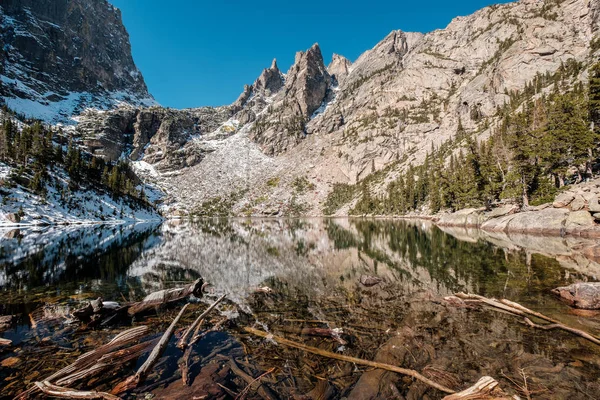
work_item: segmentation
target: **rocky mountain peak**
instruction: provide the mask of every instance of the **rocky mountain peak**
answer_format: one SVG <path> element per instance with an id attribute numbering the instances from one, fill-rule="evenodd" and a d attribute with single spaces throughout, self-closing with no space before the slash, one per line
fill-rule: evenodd
<path id="1" fill-rule="evenodd" d="M 321 105 L 325 97 L 327 91 L 331 83 L 331 78 L 325 66 L 319 45 L 316 42 L 312 47 L 305 52 L 298 52 L 295 58 L 295 62 L 288 72 L 285 87 L 285 95 L 295 109 L 295 114 L 306 117 L 310 117 Z"/>
<path id="2" fill-rule="evenodd" d="M 277 65 L 276 59 L 274 59 L 272 63 L 270 68 L 264 69 L 259 78 L 255 82 L 253 86 L 255 91 L 260 91 L 264 93 L 267 97 L 276 92 L 283 87 L 284 83 L 283 77 Z"/>
<path id="3" fill-rule="evenodd" d="M 348 59 L 343 56 L 334 53 L 332 57 L 332 61 L 327 68 L 328 73 L 339 83 L 343 81 L 343 80 L 349 73 L 350 68 L 352 64 Z"/>
<path id="4" fill-rule="evenodd" d="M 388 35 L 372 49 L 365 52 L 356 60 L 350 73 L 346 83 L 374 74 L 376 71 L 380 71 L 401 65 L 404 58 L 422 39 L 424 35 L 420 33 L 406 32 L 399 30 L 395 30 Z"/>
<path id="5" fill-rule="evenodd" d="M 276 58 L 274 58 L 271 65 L 270 69 L 277 70 L 279 70 L 278 67 Z"/>
<path id="6" fill-rule="evenodd" d="M 0 45 L 4 50 L 0 55 L 0 75 L 3 85 L 0 94 L 3 101 L 15 111 L 51 122 L 63 122 L 86 107 L 110 108 L 121 102 L 137 105 L 155 104 L 147 89 L 143 78 L 133 61 L 128 33 L 122 23 L 120 11 L 104 0 L 2 0 L 0 7 Z"/>

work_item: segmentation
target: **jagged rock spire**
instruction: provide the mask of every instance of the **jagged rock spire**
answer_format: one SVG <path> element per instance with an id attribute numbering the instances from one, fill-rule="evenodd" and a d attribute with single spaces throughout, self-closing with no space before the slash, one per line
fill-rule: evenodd
<path id="1" fill-rule="evenodd" d="M 255 82 L 253 86 L 255 90 L 260 91 L 264 91 L 267 96 L 269 96 L 279 90 L 284 84 L 283 78 L 281 73 L 277 65 L 276 59 L 273 59 L 272 63 L 270 68 L 264 69 L 260 76 Z"/>
<path id="2" fill-rule="evenodd" d="M 333 53 L 332 60 L 327 69 L 329 73 L 337 82 L 341 82 L 348 74 L 350 68 L 352 64 L 348 59 L 343 56 Z"/>
<path id="3" fill-rule="evenodd" d="M 322 54 L 319 46 L 316 42 L 312 47 L 305 52 L 297 52 L 295 62 L 288 72 L 285 87 L 286 97 L 296 103 L 300 109 L 300 114 L 306 117 L 310 117 L 321 105 L 326 95 L 326 93 L 331 83 L 331 78 L 324 64 Z"/>

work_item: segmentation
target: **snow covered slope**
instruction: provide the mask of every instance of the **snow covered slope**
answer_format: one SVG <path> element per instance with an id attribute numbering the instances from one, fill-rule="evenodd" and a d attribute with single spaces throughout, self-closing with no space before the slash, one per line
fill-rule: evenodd
<path id="1" fill-rule="evenodd" d="M 46 194 L 43 198 L 20 185 L 11 183 L 8 187 L 0 189 L 2 196 L 2 205 L 0 205 L 0 228 L 37 225 L 76 224 L 89 224 L 108 223 L 117 224 L 139 222 L 161 221 L 161 217 L 153 210 L 124 197 L 115 198 L 106 192 L 90 187 L 83 187 L 79 190 L 69 191 L 68 197 L 64 194 L 67 187 L 69 178 L 64 171 L 54 169 L 52 173 L 54 180 L 46 185 Z M 7 179 L 11 172 L 11 168 L 0 162 L 0 181 Z M 145 188 L 146 192 L 152 193 L 149 188 Z"/>

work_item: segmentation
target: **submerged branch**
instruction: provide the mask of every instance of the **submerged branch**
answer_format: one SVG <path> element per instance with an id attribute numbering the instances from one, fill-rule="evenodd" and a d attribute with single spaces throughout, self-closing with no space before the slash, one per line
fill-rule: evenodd
<path id="1" fill-rule="evenodd" d="M 245 327 L 244 330 L 249 333 L 263 338 L 275 340 L 277 342 L 284 345 L 302 350 L 325 357 L 329 358 L 361 365 L 363 365 L 386 370 L 413 377 L 414 378 L 422 382 L 443 392 L 452 394 L 456 392 L 427 378 L 414 370 L 402 368 L 391 365 L 338 354 L 302 344 L 249 327 Z"/>
<path id="2" fill-rule="evenodd" d="M 223 300 L 224 300 L 226 296 L 225 294 L 220 297 L 206 310 L 188 327 L 182 336 L 177 345 L 178 348 L 183 349 L 187 346 L 192 332 L 196 331 L 199 326 L 201 325 L 201 321 Z"/>
<path id="3" fill-rule="evenodd" d="M 525 322 L 530 326 L 536 328 L 546 330 L 560 329 L 581 337 L 595 344 L 600 345 L 600 339 L 584 331 L 570 327 L 556 320 L 535 311 L 529 309 L 517 303 L 503 299 L 501 300 L 491 299 L 481 296 L 473 294 L 458 293 L 454 296 L 464 300 L 473 300 L 478 301 L 496 308 L 524 318 Z M 533 323 L 527 316 L 532 316 L 553 323 L 549 325 L 541 325 Z"/>
<path id="4" fill-rule="evenodd" d="M 112 394 L 119 394 L 132 389 L 136 387 L 139 383 L 143 382 L 150 371 L 167 347 L 168 343 L 174 332 L 176 325 L 189 305 L 190 304 L 185 304 L 180 311 L 169 327 L 165 332 L 158 343 L 142 366 L 138 370 L 135 375 L 131 376 L 122 382 L 113 389 Z"/>
<path id="5" fill-rule="evenodd" d="M 35 386 L 46 395 L 58 398 L 71 399 L 96 399 L 115 400 L 119 400 L 120 398 L 116 396 L 106 393 L 93 391 L 80 391 L 73 389 L 66 388 L 54 385 L 47 381 L 41 382 L 34 382 Z"/>

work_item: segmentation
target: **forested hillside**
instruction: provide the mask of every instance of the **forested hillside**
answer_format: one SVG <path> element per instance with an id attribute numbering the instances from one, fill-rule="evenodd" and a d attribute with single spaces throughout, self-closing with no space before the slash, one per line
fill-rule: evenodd
<path id="1" fill-rule="evenodd" d="M 54 128 L 43 124 L 39 121 L 16 122 L 9 110 L 5 108 L 1 122 L 0 151 L 1 183 L 0 191 L 3 206 L 5 223 L 25 223 L 78 222 L 148 218 L 155 214 L 154 206 L 145 193 L 145 185 L 141 183 L 126 161 L 111 163 L 81 150 L 78 140 L 67 134 L 60 128 Z"/>
<path id="2" fill-rule="evenodd" d="M 501 201 L 513 201 L 525 207 L 552 201 L 555 195 L 567 185 L 579 183 L 592 177 L 599 169 L 598 161 L 600 138 L 600 63 L 589 68 L 589 84 L 585 85 L 576 79 L 584 68 L 582 63 L 571 60 L 559 68 L 555 74 L 540 74 L 522 90 L 508 93 L 510 101 L 496 110 L 497 125 L 493 126 L 489 137 L 477 141 L 477 134 L 490 128 L 489 120 L 473 112 L 471 118 L 478 122 L 478 130 L 467 132 L 461 121 L 454 139 L 437 148 L 432 147 L 423 164 L 418 166 L 411 165 L 399 176 L 387 184 L 385 192 L 378 195 L 372 187 L 381 183 L 387 171 L 376 172 L 357 185 L 336 185 L 325 204 L 324 213 L 335 213 L 337 208 L 355 198 L 360 198 L 351 210 L 351 214 L 403 214 L 413 211 L 432 213 L 445 209 L 454 211 L 463 208 L 484 206 L 488 208 Z"/>

